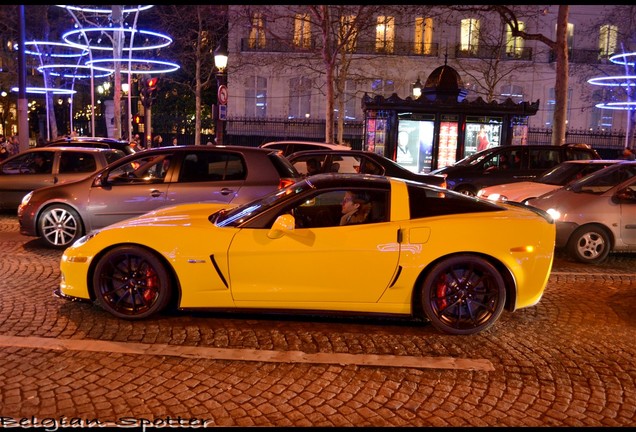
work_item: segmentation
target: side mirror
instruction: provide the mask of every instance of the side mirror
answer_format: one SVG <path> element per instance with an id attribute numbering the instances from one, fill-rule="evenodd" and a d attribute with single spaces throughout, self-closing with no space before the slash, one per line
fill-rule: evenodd
<path id="1" fill-rule="evenodd" d="M 625 188 L 616 192 L 612 197 L 612 202 L 617 204 L 624 203 L 636 203 L 636 193 L 629 188 Z"/>
<path id="2" fill-rule="evenodd" d="M 283 214 L 277 218 L 268 233 L 268 238 L 275 239 L 279 238 L 293 231 L 295 227 L 295 219 L 292 215 L 288 214 Z"/>
<path id="3" fill-rule="evenodd" d="M 107 173 L 105 172 L 101 172 L 94 178 L 93 183 L 93 187 L 99 187 L 106 186 L 107 184 Z"/>

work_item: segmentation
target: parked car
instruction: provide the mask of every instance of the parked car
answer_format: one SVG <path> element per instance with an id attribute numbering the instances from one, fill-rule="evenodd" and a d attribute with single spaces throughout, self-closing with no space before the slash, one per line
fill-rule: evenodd
<path id="1" fill-rule="evenodd" d="M 545 212 L 515 203 L 492 203 L 417 182 L 374 175 L 320 174 L 242 206 L 200 203 L 171 206 L 93 232 L 65 250 L 61 260 L 61 284 L 55 294 L 65 298 L 92 301 L 119 319 L 143 319 L 169 308 L 301 311 L 368 314 L 373 313 L 423 317 L 441 332 L 460 335 L 473 334 L 490 328 L 504 312 L 536 305 L 543 293 L 553 264 L 555 225 Z M 357 225 L 339 225 L 347 194 L 366 195 L 374 216 Z M 330 224 L 324 223 L 334 211 Z"/>
<path id="2" fill-rule="evenodd" d="M 343 145 L 309 141 L 295 141 L 292 140 L 288 141 L 276 141 L 270 142 L 260 145 L 260 147 L 267 148 L 272 148 L 282 150 L 284 156 L 287 156 L 298 151 L 322 149 L 335 150 L 350 150 L 350 147 Z"/>
<path id="3" fill-rule="evenodd" d="M 13 210 L 17 209 L 24 196 L 31 191 L 42 187 L 69 182 L 83 178 L 105 167 L 109 164 L 125 156 L 122 151 L 111 149 L 77 148 L 73 147 L 60 147 L 58 148 L 32 148 L 17 154 L 0 163 L 0 209 Z"/>
<path id="4" fill-rule="evenodd" d="M 565 161 L 551 169 L 538 176 L 533 181 L 523 181 L 511 183 L 507 183 L 485 187 L 478 192 L 477 196 L 494 201 L 513 201 L 522 202 L 528 199 L 534 198 L 564 186 L 569 183 L 618 162 L 618 160 L 610 160 L 597 159 L 593 160 L 579 160 Z"/>
<path id="5" fill-rule="evenodd" d="M 120 150 L 126 154 L 132 154 L 140 150 L 139 148 L 127 141 L 108 138 L 96 137 L 63 137 L 51 141 L 46 144 L 47 147 L 53 146 L 57 147 L 61 146 L 70 147 L 84 147 L 107 148 L 112 148 Z"/>
<path id="6" fill-rule="evenodd" d="M 528 200 L 527 204 L 547 211 L 556 220 L 556 248 L 563 248 L 576 260 L 586 263 L 599 263 L 605 260 L 610 252 L 636 252 L 636 161 L 621 161 L 598 171 L 563 188 L 548 193 L 534 199 Z"/>
<path id="7" fill-rule="evenodd" d="M 193 146 L 163 147 L 145 150 L 128 156 L 80 181 L 38 190 L 26 196 L 18 209 L 18 217 L 21 234 L 39 237 L 49 246 L 62 249 L 92 230 L 168 205 L 187 202 L 209 201 L 226 203 L 244 203 L 286 186 L 300 179 L 300 175 L 280 151 L 236 146 Z"/>
<path id="8" fill-rule="evenodd" d="M 388 176 L 417 181 L 446 188 L 445 175 L 420 174 L 415 173 L 399 165 L 390 159 L 372 152 L 359 150 L 307 150 L 293 153 L 287 157 L 297 170 L 303 175 L 308 176 L 308 167 L 315 163 L 316 169 L 312 174 L 334 172 L 354 174 L 372 174 Z"/>
<path id="9" fill-rule="evenodd" d="M 516 145 L 492 147 L 473 154 L 451 165 L 431 171 L 432 174 L 445 174 L 448 188 L 468 195 L 475 196 L 479 190 L 485 187 L 498 184 L 532 180 L 545 171 L 566 160 L 582 160 L 601 159 L 598 153 L 590 146 L 577 144 L 560 146 L 540 145 Z"/>

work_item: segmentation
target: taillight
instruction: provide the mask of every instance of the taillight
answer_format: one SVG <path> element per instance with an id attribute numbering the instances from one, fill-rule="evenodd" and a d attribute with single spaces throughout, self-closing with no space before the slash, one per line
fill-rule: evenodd
<path id="1" fill-rule="evenodd" d="M 295 183 L 296 181 L 295 179 L 285 178 L 281 178 L 279 182 L 279 184 L 278 189 L 282 189 Z"/>

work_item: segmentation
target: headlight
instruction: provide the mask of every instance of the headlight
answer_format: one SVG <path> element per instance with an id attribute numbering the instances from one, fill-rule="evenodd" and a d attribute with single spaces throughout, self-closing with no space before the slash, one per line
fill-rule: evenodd
<path id="1" fill-rule="evenodd" d="M 93 231 L 92 231 L 86 235 L 78 239 L 73 243 L 72 247 L 78 247 L 84 244 L 97 235 L 100 231 L 101 230 L 95 230 Z"/>
<path id="2" fill-rule="evenodd" d="M 31 198 L 32 198 L 33 192 L 34 191 L 32 191 L 28 193 L 23 197 L 20 205 L 23 206 L 27 205 Z"/>
<path id="3" fill-rule="evenodd" d="M 552 220 L 558 221 L 561 217 L 561 213 L 557 210 L 553 208 L 549 208 L 546 212 L 554 219 Z"/>

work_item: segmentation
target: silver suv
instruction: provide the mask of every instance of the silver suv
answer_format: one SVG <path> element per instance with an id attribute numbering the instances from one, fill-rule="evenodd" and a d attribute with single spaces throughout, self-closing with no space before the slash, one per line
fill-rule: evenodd
<path id="1" fill-rule="evenodd" d="M 479 190 L 487 186 L 531 180 L 547 170 L 567 160 L 584 160 L 601 159 L 600 155 L 591 146 L 578 144 L 572 145 L 565 144 L 561 146 L 541 145 L 517 145 L 493 147 L 473 154 L 451 165 L 432 171 L 431 174 L 446 174 L 447 188 L 467 195 L 476 196 Z"/>

